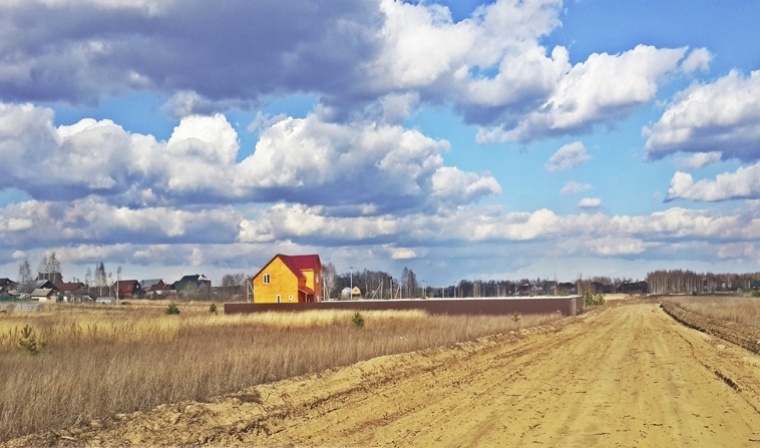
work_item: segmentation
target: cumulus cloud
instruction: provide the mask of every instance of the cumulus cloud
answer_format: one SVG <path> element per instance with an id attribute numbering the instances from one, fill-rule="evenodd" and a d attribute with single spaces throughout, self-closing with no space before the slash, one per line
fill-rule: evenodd
<path id="1" fill-rule="evenodd" d="M 694 84 L 676 96 L 660 118 L 651 128 L 645 127 L 642 132 L 647 139 L 645 147 L 647 158 L 658 159 L 677 152 L 698 153 L 720 152 L 723 159 L 736 158 L 746 162 L 752 162 L 760 159 L 760 104 L 757 100 L 760 96 L 760 71 L 753 71 L 748 77 L 734 70 L 710 84 Z"/>
<path id="2" fill-rule="evenodd" d="M 114 204 L 138 207 L 178 204 L 205 204 L 223 202 L 269 202 L 286 201 L 311 205 L 323 204 L 337 206 L 367 204 L 377 210 L 451 207 L 472 202 L 502 190 L 491 174 L 478 174 L 444 166 L 442 153 L 451 149 L 448 141 L 430 138 L 415 130 L 408 130 L 399 125 L 365 122 L 342 124 L 323 121 L 318 113 L 313 113 L 304 118 L 281 117 L 277 120 L 261 118 L 260 138 L 253 154 L 237 163 L 240 146 L 237 133 L 223 115 L 183 117 L 166 142 L 158 141 L 152 136 L 127 132 L 113 121 L 86 119 L 69 126 L 54 127 L 52 110 L 27 105 L 0 104 L 0 155 L 4 161 L 0 188 L 18 188 L 41 200 L 81 199 L 96 193 Z"/>
<path id="3" fill-rule="evenodd" d="M 721 161 L 722 156 L 719 150 L 707 153 L 696 153 L 690 156 L 676 159 L 675 162 L 676 166 L 682 169 L 697 169 L 716 164 Z"/>
<path id="4" fill-rule="evenodd" d="M 709 65 L 713 58 L 713 55 L 705 48 L 699 48 L 691 51 L 685 59 L 681 63 L 681 70 L 686 73 L 690 74 L 696 71 L 706 71 L 709 67 Z"/>
<path id="5" fill-rule="evenodd" d="M 592 198 L 586 197 L 581 199 L 577 205 L 578 208 L 585 209 L 590 209 L 599 208 L 602 204 L 601 198 Z"/>
<path id="6" fill-rule="evenodd" d="M 760 216 L 756 212 L 725 214 L 679 208 L 674 208 L 646 215 L 622 215 L 608 216 L 598 212 L 562 215 L 543 208 L 532 212 L 508 212 L 498 207 L 468 206 L 437 214 L 413 214 L 402 216 L 387 214 L 375 217 L 338 216 L 331 214 L 328 208 L 278 204 L 251 217 L 242 220 L 238 240 L 247 242 L 292 241 L 302 244 L 338 244 L 351 245 L 363 241 L 381 244 L 393 244 L 397 247 L 416 247 L 451 241 L 472 243 L 547 240 L 574 238 L 594 239 L 599 238 L 636 239 L 647 243 L 682 240 L 751 241 L 760 237 Z"/>
<path id="7" fill-rule="evenodd" d="M 675 71 L 687 48 L 669 49 L 659 49 L 651 46 L 639 45 L 633 49 L 616 55 L 593 53 L 586 61 L 577 63 L 559 79 L 556 87 L 549 98 L 537 109 L 520 118 L 518 123 L 513 126 L 502 125 L 489 129 L 481 129 L 478 134 L 479 142 L 528 141 L 536 139 L 588 131 L 593 124 L 611 122 L 626 117 L 636 108 L 654 99 L 661 79 L 667 74 Z"/>
<path id="8" fill-rule="evenodd" d="M 417 253 L 414 249 L 408 248 L 389 248 L 391 259 L 396 260 L 408 260 L 413 259 L 418 257 Z"/>
<path id="9" fill-rule="evenodd" d="M 228 106 L 230 101 L 245 101 L 249 104 L 262 96 L 281 91 L 305 91 L 340 92 L 357 77 L 356 64 L 373 57 L 378 46 L 374 32 L 382 24 L 376 3 L 336 0 L 315 9 L 309 2 L 299 0 L 279 3 L 239 2 L 212 6 L 202 1 L 176 2 L 56 2 L 31 0 L 22 2 L 5 2 L 0 7 L 5 23 L 0 48 L 5 63 L 0 75 L 0 89 L 7 101 L 64 100 L 76 103 L 90 101 L 104 94 L 117 94 L 130 90 L 158 90 L 168 95 L 179 94 L 172 101 L 174 109 L 184 114 L 210 113 L 216 100 Z"/>
<path id="10" fill-rule="evenodd" d="M 570 195 L 589 190 L 593 188 L 591 184 L 584 184 L 572 181 L 569 181 L 564 185 L 560 191 L 560 195 Z"/>
<path id="11" fill-rule="evenodd" d="M 500 192 L 500 186 L 490 174 L 465 173 L 455 168 L 444 166 L 441 152 L 450 150 L 449 142 L 430 138 L 415 130 L 407 130 L 400 126 L 365 122 L 342 125 L 322 121 L 316 113 L 301 119 L 291 118 L 280 121 L 261 134 L 253 155 L 239 164 L 236 188 L 254 185 L 258 195 L 266 200 L 284 200 L 312 205 L 323 204 L 336 206 L 363 203 L 373 204 L 378 211 L 428 206 L 454 205 L 474 201 L 482 197 Z"/>
<path id="12" fill-rule="evenodd" d="M 114 244 L 130 241 L 139 241 L 145 243 L 208 243 L 233 240 L 237 236 L 240 214 L 230 206 L 191 211 L 162 207 L 151 207 L 136 209 L 108 204 L 105 200 L 93 196 L 69 202 L 39 201 L 33 200 L 9 205 L 0 210 L 0 244 L 16 248 L 37 247 L 52 244 L 83 244 L 87 243 Z"/>
<path id="13" fill-rule="evenodd" d="M 650 214 L 609 216 L 599 212 L 562 215 L 545 209 L 528 212 L 510 212 L 501 207 L 469 205 L 433 213 L 421 212 L 399 215 L 388 213 L 371 216 L 335 214 L 330 207 L 279 203 L 243 214 L 225 207 L 195 211 L 185 211 L 162 207 L 135 210 L 111 206 L 100 200 L 90 198 L 70 203 L 29 201 L 0 208 L 0 243 L 4 248 L 12 245 L 27 255 L 41 249 L 54 250 L 69 263 L 89 264 L 102 259 L 118 260 L 135 265 L 162 264 L 192 266 L 194 262 L 216 267 L 239 266 L 240 260 L 250 263 L 264 263 L 262 253 L 296 253 L 306 251 L 328 253 L 331 260 L 356 257 L 368 260 L 398 261 L 436 255 L 465 245 L 476 252 L 480 246 L 487 254 L 501 249 L 515 255 L 524 254 L 531 258 L 582 255 L 609 257 L 641 256 L 651 258 L 691 250 L 698 245 L 701 253 L 714 255 L 723 244 L 753 244 L 760 239 L 760 216 L 757 208 L 747 207 L 740 211 L 720 212 L 674 208 Z M 15 228 L 6 224 L 14 219 L 32 220 L 33 227 Z M 746 251 L 734 253 L 734 258 L 743 258 Z M 3 260 L 10 261 L 10 251 Z"/>
<path id="14" fill-rule="evenodd" d="M 569 144 L 564 145 L 553 155 L 550 158 L 544 166 L 547 171 L 552 172 L 556 172 L 568 170 L 580 165 L 590 160 L 591 156 L 586 151 L 586 149 L 582 142 L 574 142 Z"/>
<path id="15" fill-rule="evenodd" d="M 17 102 L 40 101 L 96 102 L 99 97 L 147 90 L 169 98 L 167 106 L 176 116 L 210 115 L 226 109 L 254 107 L 271 98 L 303 93 L 315 94 L 330 121 L 347 122 L 371 112 L 373 120 L 394 124 L 407 117 L 421 104 L 449 104 L 469 122 L 482 126 L 478 141 L 525 141 L 586 131 L 596 123 L 608 123 L 626 116 L 636 107 L 654 99 L 661 77 L 679 68 L 685 72 L 704 69 L 711 55 L 704 49 L 695 49 L 684 59 L 687 49 L 662 49 L 641 45 L 620 54 L 597 53 L 572 66 L 566 47 L 544 48 L 542 39 L 560 26 L 561 0 L 498 0 L 476 9 L 472 16 L 455 22 L 447 7 L 427 2 L 335 0 L 316 9 L 303 0 L 276 3 L 238 2 L 210 7 L 206 1 L 143 3 L 121 8 L 119 2 L 54 2 L 34 0 L 0 4 L 7 25 L 0 36 L 0 55 L 5 62 L 0 72 L 0 99 Z"/>
<path id="16" fill-rule="evenodd" d="M 714 181 L 704 179 L 695 182 L 691 174 L 680 172 L 676 172 L 671 180 L 666 201 L 681 199 L 696 201 L 711 202 L 740 199 L 755 199 L 760 198 L 760 162 L 751 165 L 739 168 L 736 172 L 719 174 Z"/>
<path id="17" fill-rule="evenodd" d="M 636 238 L 622 237 L 605 237 L 601 238 L 595 238 L 582 242 L 591 252 L 597 255 L 604 256 L 631 255 L 639 254 L 645 251 L 647 245 L 641 240 Z"/>

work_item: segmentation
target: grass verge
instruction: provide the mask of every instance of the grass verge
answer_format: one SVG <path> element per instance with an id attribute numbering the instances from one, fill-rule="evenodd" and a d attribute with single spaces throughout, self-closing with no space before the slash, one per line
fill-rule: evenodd
<path id="1" fill-rule="evenodd" d="M 166 305 L 106 307 L 59 305 L 39 314 L 11 313 L 0 318 L 0 372 L 4 373 L 0 391 L 0 441 L 39 431 L 62 428 L 109 415 L 150 409 L 160 404 L 189 400 L 201 401 L 250 386 L 346 365 L 379 356 L 439 346 L 548 323 L 560 316 L 523 316 L 518 320 L 505 316 L 429 316 L 422 312 L 391 312 L 369 311 L 362 313 L 363 327 L 359 332 L 352 311 L 327 311 L 226 316 L 210 314 L 207 304 L 181 304 L 182 314 L 165 314 Z M 37 340 L 46 342 L 33 356 L 19 348 L 19 341 L 30 332 Z"/>

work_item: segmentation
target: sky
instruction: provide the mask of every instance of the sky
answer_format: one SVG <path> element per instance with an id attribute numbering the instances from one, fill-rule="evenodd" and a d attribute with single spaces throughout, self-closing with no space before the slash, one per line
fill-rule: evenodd
<path id="1" fill-rule="evenodd" d="M 25 258 L 34 269 L 42 256 L 55 252 L 66 280 L 81 279 L 102 260 L 110 272 L 122 267 L 122 278 L 178 280 L 183 274 L 204 274 L 217 283 L 225 273 L 255 273 L 276 254 L 317 253 L 339 271 L 382 270 L 398 276 L 406 266 L 428 285 L 452 284 L 462 279 L 509 280 L 544 278 L 566 281 L 595 276 L 641 279 L 656 269 L 690 269 L 700 272 L 757 272 L 760 266 L 760 2 L 555 0 L 438 1 L 350 0 L 273 2 L 180 0 L 1 0 L 0 17 L 0 277 L 15 278 Z"/>

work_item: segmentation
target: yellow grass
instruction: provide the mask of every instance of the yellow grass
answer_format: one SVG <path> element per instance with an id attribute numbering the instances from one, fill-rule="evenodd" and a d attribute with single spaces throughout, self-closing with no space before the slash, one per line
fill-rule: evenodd
<path id="1" fill-rule="evenodd" d="M 689 297 L 669 298 L 688 310 L 701 315 L 707 317 L 740 323 L 757 327 L 760 327 L 760 298 L 733 296 L 687 296 Z"/>
<path id="2" fill-rule="evenodd" d="M 379 356 L 444 345 L 545 323 L 558 318 L 557 314 L 549 316 L 524 316 L 516 323 L 512 317 L 460 316 L 431 316 L 419 311 L 397 312 L 364 311 L 365 327 L 358 330 L 352 322 L 353 311 L 324 311 L 225 316 L 208 313 L 209 304 L 179 304 L 181 315 L 164 315 L 165 304 L 121 306 L 50 306 L 45 313 L 12 313 L 0 316 L 0 371 L 4 375 L 0 387 L 0 441 L 41 430 L 60 428 L 111 414 L 149 409 L 159 404 L 187 400 L 202 400 L 253 385 L 349 364 Z M 32 355 L 17 348 L 22 328 L 27 325 L 32 328 L 36 337 L 47 344 L 40 354 Z"/>

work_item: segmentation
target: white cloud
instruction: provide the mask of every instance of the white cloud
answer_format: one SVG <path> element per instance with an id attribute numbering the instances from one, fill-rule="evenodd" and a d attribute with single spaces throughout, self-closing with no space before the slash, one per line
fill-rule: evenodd
<path id="1" fill-rule="evenodd" d="M 760 71 L 753 71 L 747 78 L 735 70 L 711 84 L 695 84 L 677 95 L 654 126 L 643 129 L 642 133 L 647 139 L 645 147 L 647 158 L 658 159 L 678 151 L 694 153 L 720 152 L 723 159 L 736 158 L 746 161 L 754 161 L 760 159 L 760 112 Z"/>
<path id="2" fill-rule="evenodd" d="M 714 181 L 702 180 L 695 182 L 690 174 L 682 172 L 676 172 L 671 180 L 666 200 L 685 199 L 689 200 L 710 202 L 739 199 L 760 198 L 760 162 L 753 165 L 739 168 L 736 172 L 719 174 Z"/>
<path id="3" fill-rule="evenodd" d="M 675 162 L 676 166 L 682 169 L 697 169 L 716 164 L 720 162 L 722 157 L 721 153 L 717 151 L 706 153 L 696 153 L 688 157 L 680 158 L 676 159 Z"/>
<path id="4" fill-rule="evenodd" d="M 681 63 L 681 70 L 686 73 L 690 74 L 696 71 L 707 71 L 712 60 L 714 56 L 705 48 L 698 48 L 691 51 L 685 59 Z"/>
<path id="5" fill-rule="evenodd" d="M 717 248 L 717 257 L 723 260 L 746 259 L 753 261 L 755 263 L 760 263 L 760 246 L 752 242 L 741 242 L 737 243 L 729 243 L 721 245 Z"/>
<path id="6" fill-rule="evenodd" d="M 553 155 L 550 158 L 544 166 L 547 171 L 552 172 L 565 171 L 580 165 L 590 160 L 591 156 L 586 151 L 586 149 L 582 142 L 575 142 L 564 145 Z"/>
<path id="7" fill-rule="evenodd" d="M 659 49 L 651 46 L 639 45 L 633 49 L 616 55 L 594 53 L 584 62 L 577 63 L 559 80 L 555 90 L 546 102 L 534 111 L 527 114 L 514 126 L 500 126 L 490 129 L 481 129 L 477 136 L 479 142 L 528 141 L 540 138 L 588 131 L 592 124 L 610 122 L 623 118 L 636 108 L 655 99 L 661 77 L 674 71 L 686 52 L 686 48 L 672 49 Z"/>
<path id="8" fill-rule="evenodd" d="M 391 259 L 396 260 L 408 260 L 416 258 L 418 256 L 415 250 L 410 248 L 389 248 Z"/>
<path id="9" fill-rule="evenodd" d="M 697 240 L 706 239 L 718 241 L 746 240 L 750 241 L 760 238 L 760 217 L 756 216 L 757 211 L 751 210 L 749 214 L 736 212 L 731 214 L 727 214 L 679 208 L 673 208 L 643 216 L 613 216 L 607 224 L 613 232 L 653 239 L 676 239 Z"/>
<path id="10" fill-rule="evenodd" d="M 602 256 L 608 256 L 625 255 L 640 254 L 646 250 L 646 244 L 641 240 L 636 238 L 620 237 L 605 237 L 601 238 L 596 238 L 582 242 L 594 254 Z"/>
<path id="11" fill-rule="evenodd" d="M 452 167 L 444 167 L 441 153 L 450 149 L 448 141 L 432 139 L 415 130 L 407 130 L 400 126 L 365 122 L 342 125 L 323 121 L 317 113 L 301 119 L 291 118 L 279 121 L 261 134 L 254 153 L 238 165 L 235 188 L 256 191 L 263 197 L 276 193 L 282 199 L 309 204 L 326 204 L 330 205 L 368 203 L 385 210 L 396 208 L 418 207 L 432 201 L 434 206 L 451 206 L 474 201 L 484 196 L 500 193 L 500 187 L 493 177 L 487 174 L 466 173 Z"/>
<path id="12" fill-rule="evenodd" d="M 458 81 L 465 86 L 474 79 L 468 71 L 472 68 L 488 68 L 501 65 L 500 75 L 506 78 L 491 87 L 498 87 L 495 96 L 505 98 L 503 90 L 509 88 L 508 79 L 525 84 L 535 82 L 527 74 L 537 74 L 530 66 L 534 63 L 538 63 L 539 80 L 544 77 L 541 73 L 544 62 L 551 64 L 536 43 L 537 39 L 559 25 L 558 16 L 560 2 L 556 0 L 540 0 L 529 2 L 521 2 L 514 0 L 500 0 L 480 9 L 474 17 L 454 23 L 447 7 L 433 4 L 400 2 L 382 0 L 380 9 L 385 16 L 385 22 L 380 34 L 383 46 L 379 56 L 368 68 L 368 72 L 375 83 L 382 83 L 384 89 L 422 88 L 444 82 Z M 517 68 L 503 62 L 511 58 L 527 56 Z M 538 49 L 535 60 L 526 49 Z M 512 86 L 512 95 L 519 94 L 518 86 Z M 507 73 L 515 68 L 515 73 Z"/>
<path id="13" fill-rule="evenodd" d="M 597 198 L 592 198 L 586 197 L 581 199 L 577 205 L 578 208 L 585 209 L 590 209 L 599 208 L 602 204 L 601 199 Z"/>
<path id="14" fill-rule="evenodd" d="M 203 116 L 192 115 L 181 119 L 167 142 L 159 142 L 153 136 L 130 133 L 110 120 L 84 119 L 70 126 L 53 127 L 51 110 L 27 105 L 7 105 L 0 102 L 0 150 L 5 174 L 0 179 L 0 188 L 17 188 L 43 200 L 77 199 L 98 193 L 114 204 L 145 207 L 181 203 L 214 203 L 234 201 L 273 202 L 283 200 L 314 205 L 320 204 L 341 205 L 363 203 L 378 210 L 457 206 L 500 192 L 500 186 L 490 174 L 478 174 L 444 166 L 441 153 L 450 149 L 449 143 L 397 125 L 368 122 L 345 124 L 326 122 L 316 112 L 300 119 L 290 117 L 269 121 L 270 127 L 259 129 L 260 137 L 253 154 L 238 163 L 239 143 L 237 133 L 223 115 Z"/>
<path id="15" fill-rule="evenodd" d="M 501 188 L 497 181 L 490 175 L 483 176 L 473 173 L 464 172 L 457 168 L 453 167 L 442 167 L 432 176 L 432 193 L 433 197 L 442 197 L 448 202 L 453 200 L 457 203 L 469 203 L 483 196 L 497 194 L 501 193 Z"/>
<path id="16" fill-rule="evenodd" d="M 33 200 L 9 205 L 0 210 L 0 244 L 12 244 L 12 247 L 22 248 L 32 245 L 45 245 L 58 242 L 65 243 L 83 243 L 160 242 L 215 242 L 235 239 L 240 214 L 229 206 L 209 208 L 201 211 L 190 211 L 161 207 L 149 207 L 137 209 L 110 205 L 103 199 L 92 196 L 68 202 L 37 201 Z M 23 222 L 23 226 L 6 226 L 5 223 Z"/>
<path id="17" fill-rule="evenodd" d="M 760 237 L 760 217 L 737 214 L 714 214 L 704 211 L 674 208 L 648 215 L 623 215 L 609 216 L 599 213 L 590 214 L 586 213 L 562 216 L 546 209 L 530 212 L 507 212 L 497 207 L 468 206 L 435 214 L 414 214 L 399 216 L 388 214 L 372 217 L 332 216 L 326 208 L 278 204 L 256 216 L 242 221 L 238 240 L 248 242 L 296 241 L 302 244 L 354 244 L 361 241 L 396 244 L 400 247 L 416 246 L 421 241 L 429 246 L 446 241 L 478 242 L 497 241 L 523 241 L 585 237 L 598 238 L 608 237 L 621 238 L 632 238 L 648 242 L 670 239 L 752 240 Z M 587 198 L 590 205 L 601 203 L 597 198 Z"/>
<path id="18" fill-rule="evenodd" d="M 568 181 L 562 188 L 560 191 L 560 195 L 570 195 L 589 190 L 593 188 L 591 184 L 584 184 L 572 181 Z"/>
<path id="19" fill-rule="evenodd" d="M 671 259 L 679 254 L 688 257 L 716 257 L 721 246 L 731 243 L 733 250 L 723 253 L 727 260 L 748 260 L 754 252 L 749 246 L 760 240 L 760 215 L 757 207 L 743 207 L 737 210 L 714 212 L 676 208 L 644 215 L 607 215 L 597 212 L 560 215 L 545 209 L 528 212 L 511 212 L 496 206 L 461 206 L 451 210 L 423 211 L 401 215 L 388 213 L 365 216 L 334 214 L 330 207 L 310 207 L 298 204 L 276 204 L 251 211 L 245 216 L 226 207 L 193 212 L 161 207 L 134 210 L 110 206 L 99 199 L 77 200 L 73 204 L 32 201 L 0 207 L 0 222 L 16 219 L 31 219 L 34 227 L 17 232 L 0 227 L 0 244 L 32 256 L 40 250 L 55 250 L 66 263 L 85 265 L 105 259 L 132 265 L 194 266 L 196 271 L 221 270 L 235 266 L 250 266 L 265 262 L 263 254 L 317 252 L 330 261 L 363 259 L 369 267 L 412 259 L 417 263 L 438 262 L 455 262 L 466 246 L 468 255 L 480 253 L 485 257 L 493 257 L 493 253 L 507 253 L 515 260 L 577 256 L 606 257 L 634 257 L 638 260 Z M 10 251 L 0 262 L 11 262 Z"/>

